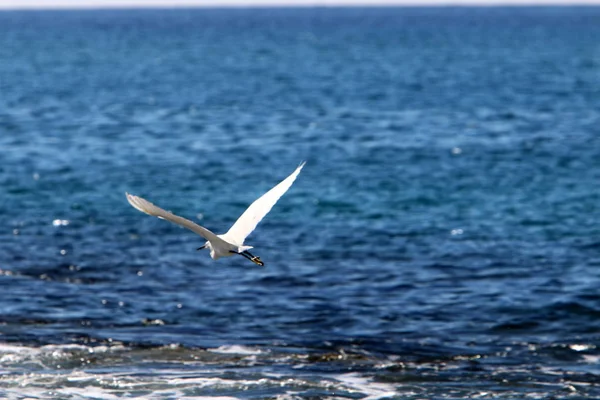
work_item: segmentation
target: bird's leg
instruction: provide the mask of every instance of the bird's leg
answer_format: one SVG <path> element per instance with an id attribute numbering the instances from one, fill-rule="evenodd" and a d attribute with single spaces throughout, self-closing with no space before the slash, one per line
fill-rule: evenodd
<path id="1" fill-rule="evenodd" d="M 235 254 L 241 255 L 246 258 L 250 260 L 251 260 L 251 257 L 243 252 L 239 252 L 231 251 L 230 249 L 230 253 Z"/>
<path id="2" fill-rule="evenodd" d="M 255 256 L 254 256 L 247 251 L 241 252 L 230 251 L 230 253 L 237 254 L 241 255 L 246 258 L 258 265 L 260 266 L 264 266 L 264 262 L 261 261 L 259 257 Z"/>
<path id="3" fill-rule="evenodd" d="M 235 254 L 241 255 L 248 259 L 252 259 L 250 257 L 242 252 L 240 253 L 241 252 L 237 252 L 230 250 L 230 253 Z"/>
<path id="4" fill-rule="evenodd" d="M 259 257 L 253 255 L 247 251 L 243 251 L 245 252 L 239 253 L 243 255 L 251 261 L 260 266 L 264 266 L 264 262 L 261 261 Z"/>

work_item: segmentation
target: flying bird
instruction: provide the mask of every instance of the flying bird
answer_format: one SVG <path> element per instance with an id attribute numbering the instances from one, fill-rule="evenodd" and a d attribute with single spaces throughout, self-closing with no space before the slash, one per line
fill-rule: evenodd
<path id="1" fill-rule="evenodd" d="M 259 257 L 253 255 L 248 251 L 254 247 L 243 244 L 245 240 L 264 217 L 272 208 L 283 194 L 290 188 L 305 164 L 303 161 L 293 173 L 252 203 L 225 234 L 218 235 L 203 227 L 189 220 L 171 213 L 159 207 L 140 197 L 126 193 L 127 200 L 133 207 L 142 212 L 174 223 L 192 231 L 206 239 L 206 243 L 197 250 L 209 249 L 211 258 L 215 260 L 225 256 L 240 255 L 261 266 L 265 265 Z"/>

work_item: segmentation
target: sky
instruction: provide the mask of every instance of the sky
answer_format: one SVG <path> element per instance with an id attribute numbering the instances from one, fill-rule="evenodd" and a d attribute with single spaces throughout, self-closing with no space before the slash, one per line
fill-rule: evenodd
<path id="1" fill-rule="evenodd" d="M 0 0 L 0 9 L 43 8 L 87 8 L 110 7 L 155 7 L 226 6 L 274 6 L 278 5 L 289 6 L 325 6 L 348 5 L 547 5 L 600 4 L 600 0 L 89 0 L 85 1 L 81 0 Z"/>

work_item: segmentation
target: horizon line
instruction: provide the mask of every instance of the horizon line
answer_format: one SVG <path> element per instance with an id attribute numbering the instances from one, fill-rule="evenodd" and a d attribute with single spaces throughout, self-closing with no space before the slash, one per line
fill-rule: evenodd
<path id="1" fill-rule="evenodd" d="M 253 1 L 248 3 L 238 0 L 221 1 L 217 2 L 177 1 L 152 0 L 143 2 L 126 1 L 122 2 L 91 1 L 84 4 L 64 0 L 51 3 L 28 2 L 20 1 L 16 4 L 0 2 L 0 11 L 19 10 L 54 10 L 115 9 L 144 9 L 221 8 L 336 8 L 348 8 L 353 7 L 370 8 L 393 7 L 571 7 L 600 6 L 600 0 L 583 0 L 572 2 L 561 0 L 524 1 L 520 0 L 498 0 L 494 1 L 476 0 L 400 0 L 367 2 L 363 0 L 321 1 L 299 0 L 291 1 L 263 0 Z"/>

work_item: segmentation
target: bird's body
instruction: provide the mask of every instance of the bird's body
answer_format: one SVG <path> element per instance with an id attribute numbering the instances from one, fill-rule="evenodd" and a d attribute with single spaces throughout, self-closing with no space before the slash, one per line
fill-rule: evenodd
<path id="1" fill-rule="evenodd" d="M 302 163 L 293 173 L 251 204 L 248 208 L 225 234 L 218 235 L 203 227 L 189 220 L 171 213 L 155 205 L 140 197 L 126 193 L 127 200 L 133 207 L 144 213 L 164 219 L 193 231 L 204 238 L 206 242 L 200 249 L 206 248 L 210 250 L 210 257 L 215 260 L 220 258 L 239 254 L 262 266 L 264 264 L 259 257 L 254 256 L 247 251 L 254 247 L 244 245 L 245 239 L 256 227 L 263 218 L 271 209 L 282 195 L 290 188 L 303 167 L 305 163 Z"/>

